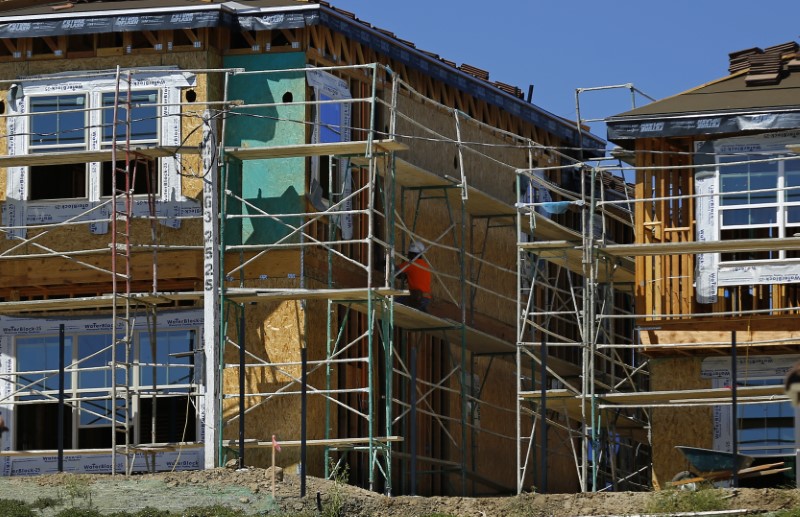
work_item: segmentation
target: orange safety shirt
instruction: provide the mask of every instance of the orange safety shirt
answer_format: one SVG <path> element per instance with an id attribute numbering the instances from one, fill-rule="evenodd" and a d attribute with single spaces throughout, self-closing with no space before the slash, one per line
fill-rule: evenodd
<path id="1" fill-rule="evenodd" d="M 410 263 L 405 261 L 399 264 L 398 270 L 406 274 L 409 290 L 420 290 L 425 297 L 430 297 L 432 276 L 431 267 L 424 258 L 418 257 Z"/>

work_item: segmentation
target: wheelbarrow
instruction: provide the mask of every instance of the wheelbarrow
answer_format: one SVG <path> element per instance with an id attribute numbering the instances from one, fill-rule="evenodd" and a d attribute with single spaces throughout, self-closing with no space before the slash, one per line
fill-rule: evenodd
<path id="1" fill-rule="evenodd" d="M 681 472 L 675 475 L 669 485 L 695 489 L 698 483 L 725 480 L 732 478 L 735 471 L 740 479 L 767 475 L 790 470 L 790 467 L 783 467 L 783 462 L 772 463 L 751 467 L 755 457 L 742 454 L 735 455 L 730 452 L 684 446 L 675 446 L 687 460 L 690 466 L 690 470 Z"/>

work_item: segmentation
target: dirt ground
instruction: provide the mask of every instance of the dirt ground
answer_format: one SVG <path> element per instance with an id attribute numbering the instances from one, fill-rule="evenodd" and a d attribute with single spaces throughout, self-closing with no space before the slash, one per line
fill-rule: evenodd
<path id="1" fill-rule="evenodd" d="M 483 498 L 385 496 L 340 483 L 310 477 L 307 481 L 307 496 L 300 499 L 300 484 L 298 475 L 287 473 L 282 481 L 276 484 L 276 500 L 271 497 L 271 474 L 265 469 L 215 470 L 138 475 L 127 478 L 123 476 L 58 474 L 35 477 L 0 478 L 0 498 L 24 500 L 30 502 L 46 497 L 60 498 L 65 506 L 92 506 L 104 513 L 125 510 L 132 512 L 148 506 L 163 509 L 180 510 L 190 506 L 203 506 L 221 504 L 245 509 L 248 514 L 272 515 L 305 513 L 310 516 L 316 515 L 318 492 L 322 507 L 340 500 L 343 516 L 468 516 L 483 517 L 641 515 L 648 511 L 648 501 L 657 496 L 653 493 L 544 494 L 525 494 L 517 497 Z M 752 514 L 800 507 L 800 491 L 784 489 L 725 489 L 721 496 L 728 501 L 730 510 L 745 510 Z M 44 510 L 43 515 L 53 515 L 63 507 Z"/>

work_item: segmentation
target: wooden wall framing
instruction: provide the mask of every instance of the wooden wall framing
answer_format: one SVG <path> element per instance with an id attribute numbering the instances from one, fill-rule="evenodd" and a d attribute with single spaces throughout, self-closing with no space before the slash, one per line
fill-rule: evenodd
<path id="1" fill-rule="evenodd" d="M 688 145 L 653 139 L 637 140 L 637 171 L 635 193 L 636 200 L 634 233 L 637 244 L 649 244 L 693 241 L 695 232 L 694 213 L 694 200 L 689 198 L 682 199 L 678 196 L 691 196 L 694 192 L 694 174 L 692 168 L 665 168 L 689 165 L 688 150 Z M 694 305 L 694 256 L 690 254 L 672 255 L 637 256 L 635 260 L 636 284 L 635 288 L 637 313 L 647 318 L 657 318 L 662 314 L 677 315 L 690 313 Z"/>

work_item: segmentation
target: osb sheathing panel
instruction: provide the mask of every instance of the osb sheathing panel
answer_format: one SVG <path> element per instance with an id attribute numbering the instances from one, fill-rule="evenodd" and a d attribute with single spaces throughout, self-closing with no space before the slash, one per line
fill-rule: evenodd
<path id="1" fill-rule="evenodd" d="M 516 242 L 516 234 L 513 228 L 505 227 L 485 228 L 493 223 L 484 220 L 473 220 L 471 250 L 476 257 L 467 263 L 467 276 L 482 288 L 476 291 L 472 309 L 514 327 L 516 323 L 514 318 L 516 311 L 516 261 L 517 257 Z M 478 259 L 492 264 L 480 263 Z"/>
<path id="2" fill-rule="evenodd" d="M 507 467 L 516 464 L 515 425 L 516 372 L 513 363 L 501 360 L 481 357 L 474 360 L 473 373 L 476 390 L 482 386 L 478 405 L 479 419 L 474 422 L 479 428 L 475 435 L 475 462 L 477 473 L 482 476 L 508 487 L 516 487 L 515 470 Z M 457 378 L 453 387 L 457 388 L 459 383 Z"/>
<path id="3" fill-rule="evenodd" d="M 247 393 L 262 393 L 278 391 L 295 378 L 298 382 L 291 384 L 285 391 L 300 392 L 301 347 L 308 346 L 308 362 L 324 360 L 326 352 L 326 301 L 309 301 L 304 308 L 300 301 L 284 301 L 246 305 L 245 310 L 245 329 L 246 349 L 251 356 L 246 360 L 253 365 L 258 359 L 275 363 L 293 362 L 298 364 L 276 367 L 250 367 L 246 369 L 245 389 Z M 274 433 L 279 440 L 300 440 L 301 400 L 299 395 L 275 396 L 266 401 L 264 397 L 246 397 L 245 437 L 249 439 L 269 440 Z M 308 440 L 325 438 L 325 405 L 323 396 L 313 394 L 308 396 L 307 417 Z M 225 394 L 239 394 L 239 367 L 230 367 L 224 371 L 223 388 Z M 246 464 L 266 467 L 271 463 L 270 449 L 247 449 Z M 323 474 L 323 447 L 309 447 L 308 454 L 309 472 L 316 475 Z M 308 384 L 319 389 L 325 389 L 325 368 L 309 364 Z M 287 466 L 299 462 L 299 448 L 286 448 L 277 457 L 278 465 Z M 226 422 L 239 413 L 237 397 L 224 399 L 223 415 Z M 235 345 L 227 344 L 223 361 L 229 365 L 239 364 L 239 350 Z M 238 420 L 234 420 L 224 427 L 223 439 L 238 439 Z M 231 311 L 228 315 L 229 334 L 235 342 L 237 323 Z M 335 429 L 335 410 L 333 410 L 331 426 Z M 294 287 L 286 280 L 286 287 Z"/>
<path id="4" fill-rule="evenodd" d="M 516 275 L 516 242 L 513 237 L 513 232 L 507 229 L 492 229 L 482 259 L 487 262 L 482 264 L 476 260 L 465 259 L 463 273 L 461 269 L 460 242 L 462 237 L 461 224 L 458 213 L 453 214 L 442 200 L 431 196 L 437 195 L 432 191 L 406 191 L 406 204 L 403 218 L 407 226 L 412 227 L 415 217 L 418 221 L 414 232 L 422 238 L 436 243 L 424 253 L 433 270 L 435 277 L 431 286 L 433 298 L 431 312 L 437 314 L 437 304 L 446 303 L 460 305 L 462 301 L 462 285 L 467 288 L 465 295 L 468 301 L 472 295 L 470 285 L 463 283 L 463 279 L 472 277 L 475 284 L 481 287 L 475 291 L 471 307 L 477 312 L 514 326 Z M 481 250 L 486 235 L 479 228 L 485 228 L 485 222 L 476 222 L 474 249 Z M 399 230 L 395 238 L 399 246 L 404 236 Z M 470 232 L 468 227 L 463 234 L 469 243 Z M 418 210 L 417 205 L 418 196 L 422 196 Z M 409 236 L 405 236 L 406 248 Z"/>
<path id="5" fill-rule="evenodd" d="M 800 332 L 797 317 L 755 317 L 733 321 L 729 320 L 701 321 L 693 323 L 686 323 L 671 329 L 669 322 L 660 328 L 641 332 L 642 343 L 652 346 L 663 345 L 694 345 L 705 348 L 710 346 L 727 347 L 731 345 L 732 333 L 736 330 L 736 339 L 739 344 L 753 343 L 768 346 L 783 345 L 800 340 Z M 718 328 L 708 328 L 713 325 Z"/>
<path id="6" fill-rule="evenodd" d="M 510 205 L 514 204 L 515 190 L 515 169 L 528 167 L 528 150 L 514 148 L 519 145 L 519 140 L 513 141 L 461 115 L 460 120 L 461 140 L 465 146 L 482 154 L 463 149 L 464 168 L 468 184 Z M 397 119 L 397 133 L 403 136 L 399 139 L 410 146 L 410 150 L 400 154 L 401 158 L 438 175 L 461 178 L 457 143 L 442 141 L 443 138 L 457 140 L 455 118 L 453 114 L 433 105 L 399 94 L 397 104 L 398 112 L 422 125 L 428 129 L 423 129 L 401 117 Z"/>
<path id="7" fill-rule="evenodd" d="M 659 483 L 663 486 L 677 473 L 687 469 L 688 465 L 686 459 L 674 446 L 681 445 L 705 448 L 712 448 L 713 438 L 712 412 L 709 406 L 688 407 L 680 406 L 675 408 L 651 408 L 652 440 L 652 456 L 654 472 Z M 702 358 L 676 358 L 672 359 L 652 359 L 650 365 L 651 391 L 665 391 L 683 389 L 698 389 L 711 388 L 711 379 L 701 379 L 701 366 Z"/>
<path id="8" fill-rule="evenodd" d="M 107 233 L 99 235 L 92 234 L 86 226 L 54 226 L 49 229 L 29 230 L 27 236 L 34 242 L 21 244 L 0 236 L 0 250 L 7 250 L 14 246 L 19 246 L 12 254 L 44 254 L 44 250 L 36 245 L 59 251 L 84 250 L 101 250 L 96 254 L 75 256 L 71 261 L 60 257 L 46 257 L 3 262 L 0 283 L 3 288 L 21 286 L 42 288 L 45 293 L 50 288 L 68 288 L 81 293 L 81 284 L 96 284 L 107 283 L 107 291 L 111 290 L 111 262 L 110 245 L 113 237 L 110 226 Z M 156 243 L 166 247 L 154 257 L 151 251 L 135 251 L 132 260 L 132 281 L 148 281 L 152 278 L 153 264 L 156 264 L 158 278 L 163 279 L 198 279 L 202 276 L 200 266 L 203 260 L 199 251 L 172 251 L 169 246 L 201 244 L 201 225 L 199 221 L 183 220 L 179 229 L 171 229 L 159 224 L 155 225 Z M 147 245 L 154 243 L 150 236 L 151 227 L 148 221 L 135 220 L 130 241 L 132 245 L 140 244 Z M 117 264 L 118 268 L 125 269 L 124 260 L 120 255 Z M 91 265 L 103 268 L 106 272 L 91 269 Z"/>
<path id="9" fill-rule="evenodd" d="M 418 191 L 406 190 L 405 195 L 405 209 L 402 216 L 406 226 L 414 228 L 414 232 L 426 239 L 438 243 L 426 250 L 426 257 L 437 276 L 432 283 L 433 303 L 431 310 L 435 314 L 437 301 L 461 305 L 461 288 L 471 289 L 468 284 L 462 284 L 460 244 L 462 237 L 461 224 L 468 225 L 463 234 L 467 242 L 467 250 L 472 249 L 477 256 L 488 263 L 481 264 L 477 259 L 464 258 L 464 276 L 471 279 L 482 288 L 475 291 L 473 310 L 514 326 L 516 277 L 516 242 L 514 232 L 509 228 L 494 228 L 485 233 L 486 222 L 476 220 L 474 230 L 470 231 L 469 220 L 464 223 L 460 220 L 460 210 L 441 199 L 442 191 Z M 408 247 L 408 237 L 398 230 L 396 237 L 398 248 L 404 237 Z M 483 257 L 476 253 L 483 249 Z M 474 243 L 469 244 L 471 233 Z M 467 299 L 473 296 L 468 291 Z M 399 200 L 397 206 L 399 212 L 400 205 Z M 484 247 L 484 240 L 489 240 Z"/>
<path id="10" fill-rule="evenodd" d="M 516 267 L 516 237 L 513 227 L 493 228 L 486 233 L 487 222 L 484 218 L 471 220 L 468 213 L 462 222 L 460 203 L 443 199 L 445 189 L 428 189 L 420 191 L 406 190 L 403 220 L 407 226 L 426 239 L 435 240 L 444 234 L 438 243 L 457 249 L 461 247 L 462 234 L 467 243 L 465 247 L 476 254 L 484 250 L 483 260 L 500 268 L 467 260 L 465 267 L 466 276 L 472 275 L 477 284 L 483 287 L 492 286 L 487 290 L 478 290 L 474 299 L 474 310 L 509 324 L 513 324 L 516 282 L 514 271 Z M 423 122 L 433 133 L 420 128 L 401 118 L 397 121 L 397 133 L 409 138 L 399 138 L 411 148 L 398 156 L 440 177 L 461 178 L 457 145 L 440 141 L 444 138 L 456 139 L 455 116 L 429 103 L 423 103 L 400 94 L 398 98 L 398 111 L 414 120 Z M 463 149 L 463 159 L 467 184 L 511 205 L 514 201 L 515 168 L 528 166 L 528 151 L 514 149 L 511 140 L 463 118 L 460 123 L 462 140 L 488 157 Z M 440 277 L 433 285 L 434 299 L 459 304 L 461 297 L 460 267 L 461 259 L 457 250 L 447 250 L 434 247 L 426 253 L 434 269 L 455 278 Z M 402 242 L 402 233 L 397 233 L 398 242 Z"/>

